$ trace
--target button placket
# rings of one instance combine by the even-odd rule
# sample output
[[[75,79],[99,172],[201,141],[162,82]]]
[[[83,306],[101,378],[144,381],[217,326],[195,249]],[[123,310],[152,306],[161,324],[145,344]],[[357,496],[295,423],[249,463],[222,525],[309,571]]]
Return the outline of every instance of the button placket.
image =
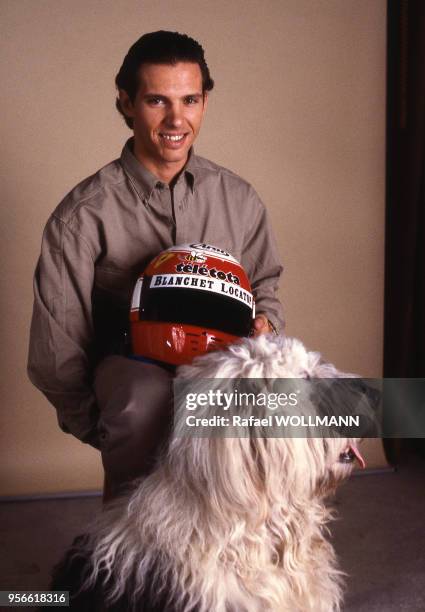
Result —
[[[149,204],[150,194],[148,195],[144,192],[139,190],[137,183],[129,173],[126,173],[129,180],[131,186],[136,194],[138,198],[147,209],[149,208]]]
[[[190,189],[187,187],[183,196],[175,210],[176,220],[176,244],[183,244],[188,242],[193,238],[187,235],[187,219],[188,217],[187,212],[190,206],[190,202],[192,195]]]

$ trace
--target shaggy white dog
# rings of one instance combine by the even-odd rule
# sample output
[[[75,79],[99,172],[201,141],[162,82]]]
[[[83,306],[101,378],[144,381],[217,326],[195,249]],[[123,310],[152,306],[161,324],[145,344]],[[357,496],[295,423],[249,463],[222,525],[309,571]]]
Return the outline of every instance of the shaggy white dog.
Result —
[[[249,428],[239,438],[181,436],[180,426],[188,415],[182,403],[177,409],[174,434],[154,473],[139,482],[130,496],[113,502],[105,509],[90,536],[91,574],[85,585],[94,584],[100,577],[107,586],[107,602],[131,593],[142,602],[145,592],[151,601],[165,596],[168,605],[163,609],[184,612],[330,612],[340,608],[342,572],[338,570],[333,548],[325,537],[331,513],[325,506],[324,499],[350,473],[355,456],[362,461],[356,447],[356,439],[298,437],[286,438],[252,437]],[[322,361],[318,353],[308,352],[299,341],[283,337],[261,336],[197,358],[192,364],[178,369],[178,379],[192,381],[195,389],[198,380],[208,378],[329,378],[346,376]],[[209,407],[197,409],[197,416],[212,416]],[[256,406],[255,416],[264,416],[268,409]],[[135,609],[155,609],[154,602],[150,606]]]

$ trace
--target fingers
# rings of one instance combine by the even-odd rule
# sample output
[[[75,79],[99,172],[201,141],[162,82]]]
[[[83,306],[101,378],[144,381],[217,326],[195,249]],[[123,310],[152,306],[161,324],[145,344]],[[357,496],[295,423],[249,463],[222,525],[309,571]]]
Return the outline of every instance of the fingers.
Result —
[[[267,317],[262,314],[260,314],[255,317],[253,324],[251,336],[256,337],[262,334],[270,333],[271,330],[269,324]]]

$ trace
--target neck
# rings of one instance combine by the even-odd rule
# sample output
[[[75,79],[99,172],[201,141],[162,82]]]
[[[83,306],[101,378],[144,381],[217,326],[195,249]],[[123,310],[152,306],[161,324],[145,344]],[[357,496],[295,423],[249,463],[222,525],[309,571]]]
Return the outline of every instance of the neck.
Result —
[[[157,161],[148,156],[141,147],[140,147],[135,139],[133,144],[134,149],[133,153],[136,158],[141,164],[161,181],[169,184],[178,176],[184,167],[187,161],[187,158],[181,161],[171,162]]]

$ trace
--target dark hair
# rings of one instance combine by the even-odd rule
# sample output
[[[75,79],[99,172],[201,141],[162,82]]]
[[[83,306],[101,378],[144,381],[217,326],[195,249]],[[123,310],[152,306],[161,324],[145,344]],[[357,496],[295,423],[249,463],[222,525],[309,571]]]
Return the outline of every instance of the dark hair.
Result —
[[[139,87],[138,71],[142,64],[168,64],[173,65],[179,62],[190,62],[199,64],[202,76],[202,87],[203,93],[212,90],[214,83],[210,75],[209,69],[205,60],[203,48],[197,41],[185,34],[161,30],[145,34],[134,43],[129,50],[117,75],[115,81],[117,88],[125,90],[133,103]],[[133,128],[133,121],[125,115],[121,107],[119,98],[116,98],[116,107],[124,119],[129,128]]]

